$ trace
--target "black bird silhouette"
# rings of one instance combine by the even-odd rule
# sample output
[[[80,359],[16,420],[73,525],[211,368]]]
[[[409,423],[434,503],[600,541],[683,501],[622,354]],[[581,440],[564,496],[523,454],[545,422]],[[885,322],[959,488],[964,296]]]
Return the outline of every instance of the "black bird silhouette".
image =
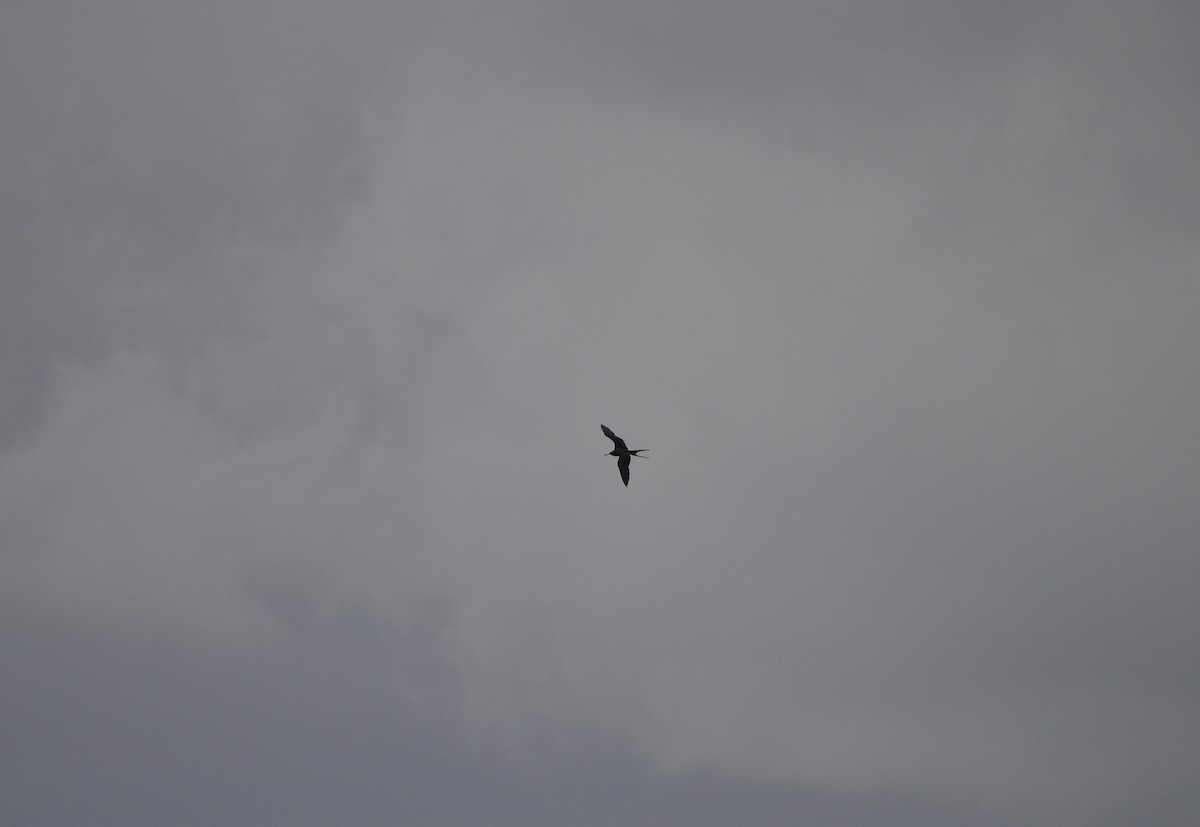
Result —
[[[618,457],[618,467],[622,481],[627,487],[629,482],[629,468],[631,456],[638,456],[649,449],[628,449],[625,442],[606,426],[602,424],[601,427],[604,434],[614,442],[614,450],[607,455]]]

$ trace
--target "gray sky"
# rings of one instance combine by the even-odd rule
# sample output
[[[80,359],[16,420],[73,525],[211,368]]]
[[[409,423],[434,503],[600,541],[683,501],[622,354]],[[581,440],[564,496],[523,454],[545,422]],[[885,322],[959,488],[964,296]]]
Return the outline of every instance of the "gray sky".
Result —
[[[0,813],[8,824],[188,825],[779,825],[1001,827],[1192,826],[1200,816],[1200,438],[1200,235],[1200,11],[1186,2],[645,2],[298,0],[8,2],[0,15]],[[600,422],[650,452],[622,487]]]

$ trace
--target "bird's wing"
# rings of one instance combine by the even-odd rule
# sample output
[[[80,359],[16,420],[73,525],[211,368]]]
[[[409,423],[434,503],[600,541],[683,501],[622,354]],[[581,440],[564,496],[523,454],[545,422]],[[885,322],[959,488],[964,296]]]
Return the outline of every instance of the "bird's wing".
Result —
[[[606,426],[602,424],[601,427],[605,435],[615,443],[616,449],[623,452],[627,450],[625,442]]]
[[[623,483],[628,487],[629,479],[630,454],[624,454],[618,458],[618,467]]]

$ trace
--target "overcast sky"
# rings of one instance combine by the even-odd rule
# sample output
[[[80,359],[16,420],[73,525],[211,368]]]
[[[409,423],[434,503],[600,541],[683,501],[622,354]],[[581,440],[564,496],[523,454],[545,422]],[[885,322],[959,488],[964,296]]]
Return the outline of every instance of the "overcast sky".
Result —
[[[428,0],[46,0],[4,3],[0,21],[0,821],[24,825],[550,825],[926,827],[1190,827],[1200,821],[1200,151],[1200,7],[1191,2],[867,0]],[[649,453],[622,487],[601,422]]]

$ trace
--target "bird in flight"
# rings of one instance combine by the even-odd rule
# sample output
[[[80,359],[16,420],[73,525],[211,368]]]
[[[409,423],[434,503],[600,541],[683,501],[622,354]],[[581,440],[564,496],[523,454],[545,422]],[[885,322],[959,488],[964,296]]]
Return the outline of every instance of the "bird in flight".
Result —
[[[618,457],[618,467],[622,481],[627,487],[629,482],[629,464],[632,456],[638,456],[649,449],[638,449],[632,450],[628,449],[624,441],[606,426],[602,424],[602,432],[614,442],[614,449],[608,455]]]

